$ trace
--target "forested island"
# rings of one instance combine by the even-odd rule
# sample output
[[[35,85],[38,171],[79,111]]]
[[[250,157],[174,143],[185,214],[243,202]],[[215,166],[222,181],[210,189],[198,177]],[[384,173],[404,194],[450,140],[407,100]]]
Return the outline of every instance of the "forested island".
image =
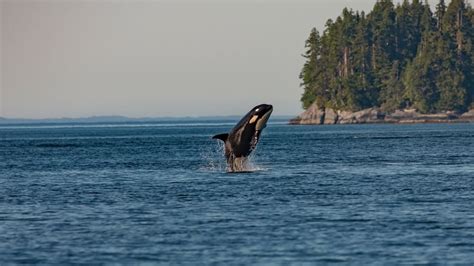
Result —
[[[322,33],[313,27],[305,44],[305,63],[300,74],[301,84],[304,90],[301,99],[305,112],[290,122],[296,124],[323,124],[348,123],[474,121],[474,9],[463,0],[453,0],[448,4],[442,0],[431,10],[427,1],[406,0],[396,5],[390,0],[379,0],[368,14],[345,8],[340,16],[333,20],[328,20]]]

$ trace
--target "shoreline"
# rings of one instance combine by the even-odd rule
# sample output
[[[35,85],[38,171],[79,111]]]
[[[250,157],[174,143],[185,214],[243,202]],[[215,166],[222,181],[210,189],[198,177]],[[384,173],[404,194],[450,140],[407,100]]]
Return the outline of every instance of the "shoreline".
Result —
[[[353,125],[376,124],[388,124],[399,125],[422,124],[459,124],[474,123],[474,120],[461,120],[457,119],[438,121],[433,120],[413,121],[402,121],[398,122],[394,121],[377,121],[371,122],[349,123],[343,123],[327,124],[305,123],[300,123],[296,118],[288,121],[288,125],[297,126],[303,126],[308,125],[315,126],[319,126],[342,125]]]
[[[474,123],[474,108],[464,113],[458,113],[451,111],[429,114],[422,114],[413,109],[409,109],[397,110],[390,113],[382,111],[381,109],[376,107],[364,109],[356,112],[344,111],[337,111],[330,108],[320,108],[314,103],[300,115],[288,121],[289,125],[322,125],[345,124],[416,124],[439,123]]]

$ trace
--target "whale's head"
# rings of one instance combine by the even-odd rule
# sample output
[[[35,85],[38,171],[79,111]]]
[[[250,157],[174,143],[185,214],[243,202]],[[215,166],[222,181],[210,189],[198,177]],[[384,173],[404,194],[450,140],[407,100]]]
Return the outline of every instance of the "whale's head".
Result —
[[[256,106],[250,110],[247,114],[241,121],[241,123],[244,123],[248,125],[255,125],[255,130],[259,131],[263,130],[266,126],[266,124],[273,110],[273,109],[272,105],[266,104],[261,104],[257,106]]]

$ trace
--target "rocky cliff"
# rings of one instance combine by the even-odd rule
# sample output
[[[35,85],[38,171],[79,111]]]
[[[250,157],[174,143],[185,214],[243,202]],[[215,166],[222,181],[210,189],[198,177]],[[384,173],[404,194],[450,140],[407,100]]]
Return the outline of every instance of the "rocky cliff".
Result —
[[[329,124],[353,124],[376,123],[433,123],[456,122],[474,122],[474,109],[462,114],[449,111],[447,112],[432,114],[422,114],[413,109],[396,110],[395,112],[389,113],[385,113],[379,108],[369,108],[357,112],[341,111],[337,111],[330,108],[321,108],[315,102],[299,116],[291,120],[290,119],[290,124],[312,124],[316,125]]]

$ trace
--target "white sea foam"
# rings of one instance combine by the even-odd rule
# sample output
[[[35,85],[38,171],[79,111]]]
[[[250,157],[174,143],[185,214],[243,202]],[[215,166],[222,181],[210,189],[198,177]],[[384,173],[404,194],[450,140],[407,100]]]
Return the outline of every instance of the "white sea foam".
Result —
[[[214,145],[210,145],[208,149],[201,151],[200,155],[202,159],[205,163],[201,169],[206,171],[213,172],[231,172],[235,173],[244,172],[248,172],[265,171],[266,169],[259,166],[257,164],[255,161],[255,149],[251,155],[244,159],[236,158],[234,162],[234,171],[231,171],[230,167],[227,164],[224,154],[225,147],[224,146],[224,142],[220,141],[216,141]]]
[[[225,171],[226,167],[226,164],[224,156],[224,143],[220,141],[215,141],[215,145],[210,145],[209,144],[208,149],[203,150],[200,152],[200,156],[205,163],[201,169],[206,171],[215,172],[220,172]]]

